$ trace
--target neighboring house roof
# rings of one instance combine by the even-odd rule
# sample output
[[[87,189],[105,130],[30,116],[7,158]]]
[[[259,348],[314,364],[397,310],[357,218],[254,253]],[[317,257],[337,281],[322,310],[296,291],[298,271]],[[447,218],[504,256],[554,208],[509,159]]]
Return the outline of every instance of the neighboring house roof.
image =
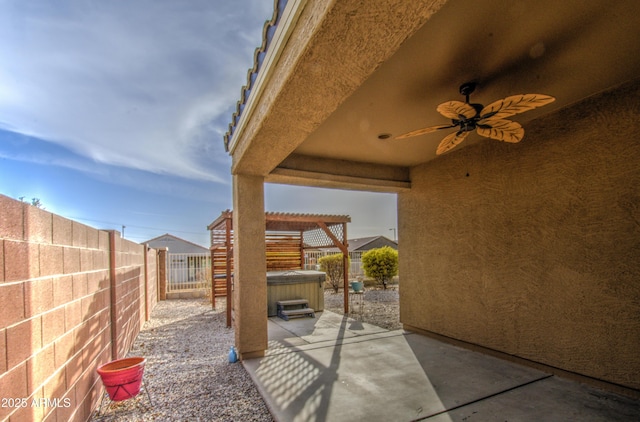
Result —
[[[388,246],[393,248],[397,250],[398,248],[397,242],[389,239],[384,236],[374,236],[370,237],[366,237],[353,239],[348,239],[348,248],[349,252],[362,251],[366,251],[384,246]],[[323,248],[326,250],[334,250],[337,252],[337,248]]]
[[[348,240],[349,246],[349,251],[368,250],[385,246],[389,246],[397,250],[397,242],[389,239],[384,236],[374,236],[370,237],[360,238]]]
[[[145,243],[155,249],[167,247],[170,253],[208,253],[209,249],[165,232],[165,234],[141,243]]]

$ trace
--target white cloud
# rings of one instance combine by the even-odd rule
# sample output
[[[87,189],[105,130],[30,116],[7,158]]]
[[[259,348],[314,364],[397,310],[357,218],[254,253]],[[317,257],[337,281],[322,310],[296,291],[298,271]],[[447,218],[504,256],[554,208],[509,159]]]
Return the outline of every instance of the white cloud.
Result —
[[[252,65],[253,51],[261,42],[263,22],[271,16],[273,3],[259,0],[226,1],[194,0],[179,2],[167,0],[107,1],[31,1],[25,2],[1,2],[0,7],[0,117],[4,127],[61,145],[77,153],[103,163],[202,180],[221,182],[228,180],[229,164],[223,149],[222,137],[246,79],[247,69]],[[211,123],[225,121],[224,127]]]

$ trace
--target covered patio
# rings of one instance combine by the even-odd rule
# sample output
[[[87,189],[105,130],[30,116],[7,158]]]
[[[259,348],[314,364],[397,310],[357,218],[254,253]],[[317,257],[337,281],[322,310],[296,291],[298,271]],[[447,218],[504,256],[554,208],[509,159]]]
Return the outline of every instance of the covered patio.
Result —
[[[363,2],[359,0],[279,0],[264,32],[264,43],[258,51],[224,142],[232,158],[235,276],[245,288],[234,291],[237,337],[244,358],[265,355],[268,326],[259,305],[267,294],[257,286],[264,280],[265,246],[251,244],[264,232],[264,183],[276,183],[395,193],[398,199],[399,270],[402,275],[399,316],[406,330],[453,339],[464,345],[543,367],[545,371],[572,374],[587,382],[635,396],[640,395],[640,307],[639,215],[640,155],[640,54],[640,7],[635,0],[476,2],[457,0]],[[554,97],[553,102],[510,118],[505,127],[522,129],[527,134],[516,142],[486,138],[486,127],[466,114],[511,97],[526,94]],[[437,111],[455,101],[468,111],[449,119]],[[453,148],[440,155],[439,144],[446,139],[457,141]],[[476,86],[471,102],[459,88],[470,83]],[[407,140],[398,137],[426,127],[433,128]]]
[[[306,319],[287,321],[271,318],[268,323],[269,349],[265,357],[243,361],[244,365],[256,384],[274,418],[279,421],[440,421],[491,420],[616,422],[635,419],[640,412],[640,401],[631,399],[556,376],[548,372],[456,346],[438,339],[402,330],[390,331],[325,310],[316,320]]]

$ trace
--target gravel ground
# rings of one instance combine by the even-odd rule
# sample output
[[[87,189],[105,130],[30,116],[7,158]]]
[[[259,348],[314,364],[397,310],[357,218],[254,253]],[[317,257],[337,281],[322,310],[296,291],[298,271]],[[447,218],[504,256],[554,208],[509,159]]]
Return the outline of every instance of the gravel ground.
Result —
[[[273,421],[265,404],[248,374],[241,363],[229,364],[228,359],[229,347],[234,344],[234,331],[226,327],[225,299],[217,300],[216,310],[211,309],[210,304],[203,300],[168,300],[159,303],[137,338],[129,356],[144,356],[147,360],[143,382],[148,387],[153,404],[149,407],[146,395],[142,392],[132,400],[128,400],[112,405],[103,417],[94,416],[93,421],[261,421]]]
[[[171,300],[159,302],[152,314],[152,318],[145,324],[128,356],[144,356],[147,360],[145,368],[144,382],[148,389],[153,402],[150,407],[146,396],[143,391],[134,399],[112,404],[108,409],[104,408],[102,417],[95,414],[93,421],[239,421],[273,422],[272,417],[246,370],[240,363],[230,364],[228,360],[229,347],[234,343],[234,330],[226,327],[225,298],[217,300],[216,310],[212,309],[207,301],[202,299],[182,300]],[[352,305],[353,316],[365,322],[391,330],[401,328],[398,311],[398,291],[396,285],[387,290],[366,289],[362,308]],[[325,309],[343,315],[343,294],[327,290],[325,294]]]
[[[355,317],[364,322],[390,330],[400,329],[402,326],[399,319],[399,293],[397,285],[393,285],[385,290],[377,288],[367,288],[364,293],[364,300],[360,308],[360,301],[354,300],[350,307],[351,316]],[[342,315],[344,310],[343,305],[343,291],[336,294],[331,290],[325,290],[325,309]]]

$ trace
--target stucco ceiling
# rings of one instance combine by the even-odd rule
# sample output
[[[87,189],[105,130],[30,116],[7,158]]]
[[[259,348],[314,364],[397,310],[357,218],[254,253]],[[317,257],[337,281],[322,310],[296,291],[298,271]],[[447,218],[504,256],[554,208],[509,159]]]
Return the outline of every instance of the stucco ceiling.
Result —
[[[479,84],[470,99],[485,105],[506,96],[525,93],[540,93],[555,96],[557,102],[512,118],[524,125],[526,138],[527,122],[640,75],[640,4],[635,0],[622,1],[546,0],[517,1],[513,0],[453,0],[448,2],[410,38],[404,42],[391,59],[384,63],[295,150],[296,154],[371,163],[381,163],[399,166],[412,166],[435,158],[436,147],[441,139],[452,130],[438,132],[405,140],[393,140],[394,136],[426,126],[450,123],[436,111],[437,105],[448,100],[465,100],[458,92],[460,84],[473,80]],[[459,148],[480,141],[494,143],[473,133]],[[393,138],[385,140],[378,139],[379,134],[391,134]]]
[[[478,83],[470,102],[487,104],[510,95],[532,93],[552,95],[557,101],[543,107],[512,117],[526,129],[523,142],[527,142],[527,130],[536,118],[569,106],[587,97],[640,77],[640,3],[636,0],[425,0],[421,2],[352,0],[331,1],[306,0],[288,41],[275,62],[263,93],[255,98],[255,112],[244,116],[246,127],[234,136],[232,172],[263,176],[270,182],[387,191],[398,191],[410,188],[410,167],[437,158],[435,151],[442,138],[451,131],[445,130],[404,140],[394,140],[395,136],[427,126],[451,123],[436,111],[437,105],[450,100],[465,100],[458,90],[461,84],[472,81]],[[451,154],[476,142],[495,142],[473,133],[464,143],[446,154]],[[389,139],[378,139],[381,134],[390,134]]]

